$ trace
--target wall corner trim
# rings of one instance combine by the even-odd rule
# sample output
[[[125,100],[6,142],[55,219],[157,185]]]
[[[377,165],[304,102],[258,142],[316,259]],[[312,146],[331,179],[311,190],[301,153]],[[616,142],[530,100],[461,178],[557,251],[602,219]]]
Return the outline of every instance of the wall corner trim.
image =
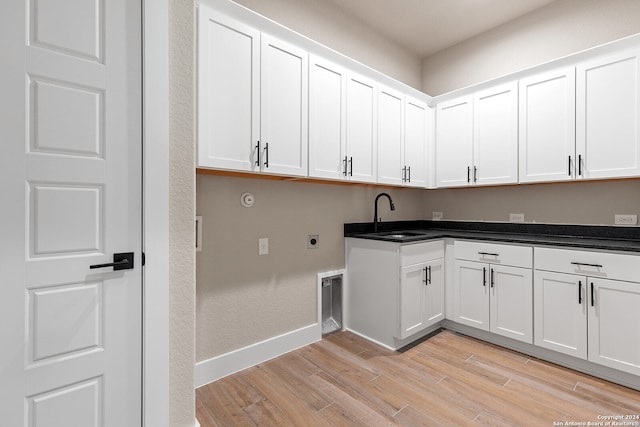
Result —
[[[196,363],[194,373],[194,386],[197,388],[242,370],[274,358],[286,353],[321,340],[321,324],[316,323],[288,332],[248,346]]]

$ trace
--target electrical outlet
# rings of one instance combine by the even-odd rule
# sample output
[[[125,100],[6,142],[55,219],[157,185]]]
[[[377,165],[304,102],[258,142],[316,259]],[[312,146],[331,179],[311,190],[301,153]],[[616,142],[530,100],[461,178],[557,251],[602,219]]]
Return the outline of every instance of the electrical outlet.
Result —
[[[442,220],[443,218],[443,213],[441,212],[432,212],[432,220],[436,221],[437,220]]]
[[[524,214],[522,213],[520,214],[510,213],[509,220],[511,222],[524,222]]]
[[[268,255],[269,251],[269,243],[268,238],[260,238],[258,241],[258,255]]]
[[[637,215],[622,215],[616,214],[615,217],[615,224],[618,225],[637,225]]]
[[[319,235],[308,235],[307,246],[308,249],[317,249],[319,246]]]

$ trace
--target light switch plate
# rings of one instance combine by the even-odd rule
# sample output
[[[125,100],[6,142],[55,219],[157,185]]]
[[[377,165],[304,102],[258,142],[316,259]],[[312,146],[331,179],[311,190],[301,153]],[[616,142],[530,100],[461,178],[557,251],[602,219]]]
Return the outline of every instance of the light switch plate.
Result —
[[[258,242],[258,255],[268,255],[269,251],[269,243],[268,238],[260,238]]]

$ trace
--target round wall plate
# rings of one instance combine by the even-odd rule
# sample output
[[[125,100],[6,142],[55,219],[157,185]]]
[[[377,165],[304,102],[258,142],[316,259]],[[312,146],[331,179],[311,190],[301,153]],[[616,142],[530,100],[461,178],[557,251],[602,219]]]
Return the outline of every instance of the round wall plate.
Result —
[[[251,193],[246,192],[241,195],[241,200],[240,200],[243,207],[248,208],[252,207],[254,205],[255,201],[254,195]]]

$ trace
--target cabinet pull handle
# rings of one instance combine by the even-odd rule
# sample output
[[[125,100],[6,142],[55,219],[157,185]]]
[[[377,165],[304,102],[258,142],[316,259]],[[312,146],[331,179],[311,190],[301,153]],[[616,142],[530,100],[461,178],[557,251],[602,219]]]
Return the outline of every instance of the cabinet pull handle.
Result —
[[[591,282],[591,306],[593,307],[595,306],[594,289],[594,284],[595,283]]]
[[[495,283],[494,278],[494,270],[495,269],[491,268],[490,273],[490,287],[493,288]]]
[[[588,266],[592,267],[601,268],[604,266],[600,264],[596,264],[577,262],[571,262],[572,265],[583,266]]]
[[[487,268],[483,267],[483,287],[486,287],[486,269]]]
[[[500,255],[497,253],[479,252],[477,253],[480,255],[489,256],[493,256],[497,257]]]
[[[345,176],[346,177],[348,173],[347,164],[348,166],[348,158],[349,157],[345,156],[343,161],[344,167],[343,176]]]
[[[578,155],[578,175],[581,176],[582,176],[582,154]]]
[[[256,157],[255,166],[260,166],[260,141],[257,141],[257,145],[255,146],[256,152]]]
[[[410,165],[407,169],[408,175],[408,181],[410,184],[411,180],[411,168]]]
[[[265,158],[265,162],[264,164],[266,168],[269,168],[269,144],[267,143],[265,143],[265,151],[266,153]]]
[[[470,168],[468,165],[467,170],[467,181],[468,183],[472,182],[470,180]]]
[[[349,176],[353,176],[353,157],[350,157],[349,164],[350,162],[350,165]]]
[[[568,176],[571,176],[572,175],[571,170],[572,163],[571,159],[571,155],[569,155],[568,158]]]
[[[432,279],[431,266],[428,266],[428,283],[430,284],[432,283]]]
[[[428,267],[424,267],[423,269],[424,273],[424,279],[422,280],[425,285],[428,285],[428,280],[429,282],[428,275]]]
[[[578,302],[580,306],[582,303],[582,284],[580,280],[578,283]]]
[[[477,181],[477,168],[475,165],[474,167],[473,180],[475,184]]]
[[[402,169],[402,182],[407,182],[406,175],[407,168],[405,165]]]

